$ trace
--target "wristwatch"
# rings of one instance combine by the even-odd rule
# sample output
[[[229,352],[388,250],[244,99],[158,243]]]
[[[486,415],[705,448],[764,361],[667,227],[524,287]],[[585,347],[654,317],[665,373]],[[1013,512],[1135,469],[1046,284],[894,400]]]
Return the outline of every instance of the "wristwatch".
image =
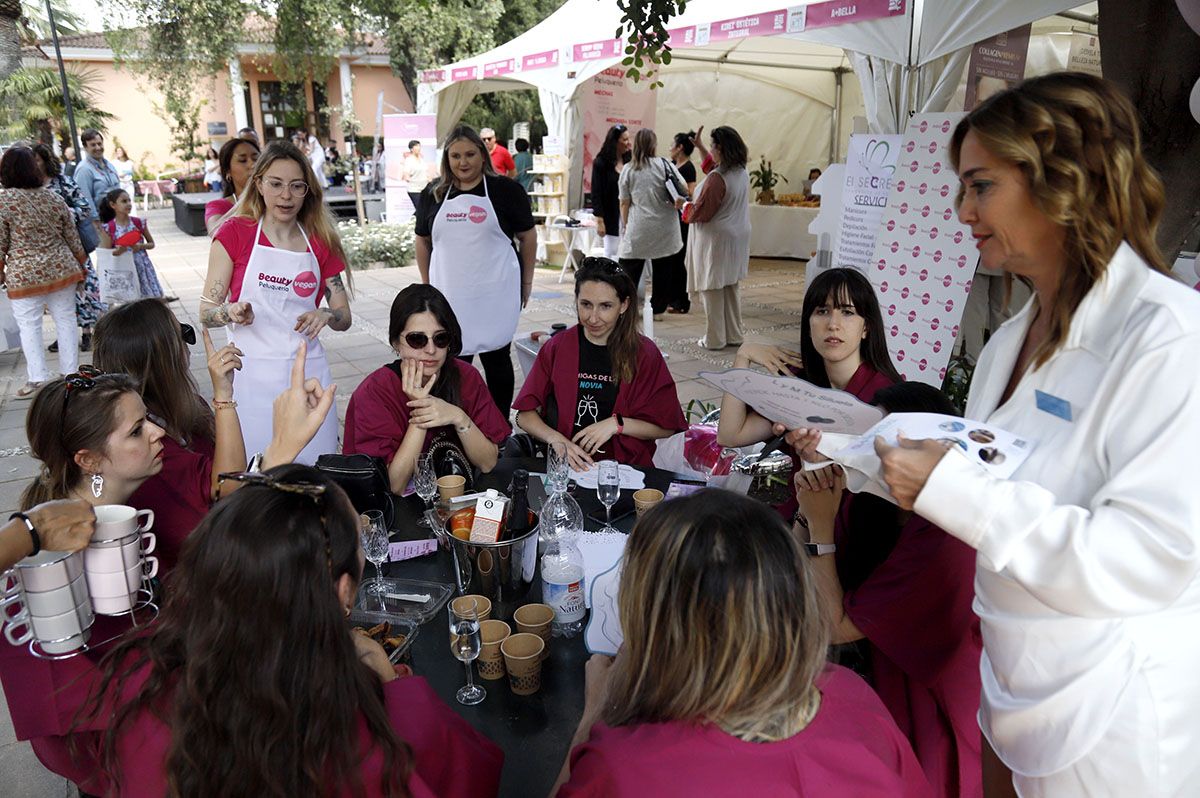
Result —
[[[833,543],[805,543],[804,546],[807,553],[811,556],[822,556],[835,553],[837,546]]]

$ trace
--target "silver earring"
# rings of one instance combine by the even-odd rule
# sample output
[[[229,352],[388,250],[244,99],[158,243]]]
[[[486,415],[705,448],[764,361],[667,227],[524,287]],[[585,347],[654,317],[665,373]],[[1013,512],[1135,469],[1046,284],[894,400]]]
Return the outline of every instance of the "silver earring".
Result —
[[[98,473],[92,475],[91,480],[91,492],[95,498],[100,498],[102,494],[104,485],[104,479],[102,475]]]

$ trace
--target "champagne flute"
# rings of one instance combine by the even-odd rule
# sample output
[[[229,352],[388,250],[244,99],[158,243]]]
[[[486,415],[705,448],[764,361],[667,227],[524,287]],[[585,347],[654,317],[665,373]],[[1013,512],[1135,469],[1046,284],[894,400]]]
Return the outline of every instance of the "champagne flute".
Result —
[[[597,463],[597,497],[606,509],[606,523],[601,532],[611,533],[616,531],[611,524],[611,511],[620,496],[620,480],[619,463],[615,460],[604,460]]]
[[[569,468],[566,443],[561,442],[547,444],[547,476],[546,487],[549,494],[561,493],[567,491],[569,480]]]
[[[448,607],[451,649],[453,655],[464,663],[467,684],[457,691],[456,697],[460,704],[471,706],[478,704],[484,700],[487,692],[474,682],[471,662],[479,656],[481,649],[480,624],[477,613],[476,599],[464,597],[450,602]]]
[[[361,542],[364,556],[376,566],[376,578],[367,588],[367,592],[372,595],[381,596],[387,591],[383,583],[381,567],[388,557],[389,549],[389,539],[382,512],[378,510],[369,510],[361,515],[362,524],[361,531]]]
[[[432,458],[427,454],[419,456],[413,480],[416,493],[424,502],[426,511],[430,509],[430,503],[437,494],[437,477],[433,467]],[[424,528],[430,528],[430,524],[423,512],[417,521],[417,526]]]

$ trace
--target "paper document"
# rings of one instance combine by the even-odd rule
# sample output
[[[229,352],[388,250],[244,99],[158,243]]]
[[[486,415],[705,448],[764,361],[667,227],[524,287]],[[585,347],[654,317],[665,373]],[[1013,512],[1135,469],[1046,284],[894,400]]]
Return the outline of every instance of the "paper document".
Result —
[[[827,432],[858,434],[866,431],[883,417],[882,411],[857,399],[844,391],[821,388],[799,378],[773,376],[749,369],[731,369],[720,372],[702,372],[697,376],[711,385],[738,398],[770,421],[780,423],[789,429],[814,428]]]
[[[622,464],[619,467],[620,489],[625,490],[638,490],[645,487],[645,474],[633,466]],[[594,466],[587,471],[581,472],[569,469],[569,478],[581,488],[593,490],[597,488],[598,473],[599,469]]]

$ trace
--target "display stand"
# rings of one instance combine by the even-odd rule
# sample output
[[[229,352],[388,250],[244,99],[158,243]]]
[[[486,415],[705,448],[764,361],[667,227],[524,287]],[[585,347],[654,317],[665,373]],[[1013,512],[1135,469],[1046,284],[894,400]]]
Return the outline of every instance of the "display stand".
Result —
[[[105,613],[106,617],[118,617],[127,616],[131,623],[130,628],[100,641],[90,640],[75,650],[60,654],[49,654],[42,650],[39,641],[35,638],[28,643],[28,649],[31,655],[40,659],[53,661],[66,660],[98,649],[115,641],[134,629],[144,626],[155,620],[159,613],[159,608],[153,601],[153,593],[149,580],[144,580],[140,589],[134,594],[137,598],[132,609],[119,613]]]

